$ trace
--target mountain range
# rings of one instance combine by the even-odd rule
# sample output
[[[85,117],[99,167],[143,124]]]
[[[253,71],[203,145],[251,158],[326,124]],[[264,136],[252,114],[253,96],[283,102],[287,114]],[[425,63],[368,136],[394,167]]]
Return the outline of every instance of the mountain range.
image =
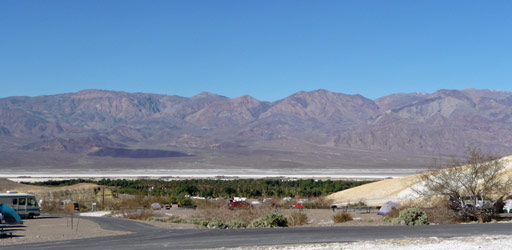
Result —
[[[463,155],[467,147],[476,147],[500,155],[512,155],[512,92],[487,90],[465,89],[461,90],[440,90],[434,93],[422,93],[394,94],[373,100],[359,95],[350,95],[322,90],[299,92],[275,102],[260,101],[248,95],[235,98],[230,98],[210,93],[202,93],[189,98],[177,96],[97,90],[85,90],[75,93],[30,97],[9,97],[0,99],[0,168],[7,170],[39,167],[100,168],[121,168],[125,167],[164,168],[196,167],[209,168],[235,167],[306,168],[322,167],[329,168],[414,168],[424,164],[427,159],[452,155]]]

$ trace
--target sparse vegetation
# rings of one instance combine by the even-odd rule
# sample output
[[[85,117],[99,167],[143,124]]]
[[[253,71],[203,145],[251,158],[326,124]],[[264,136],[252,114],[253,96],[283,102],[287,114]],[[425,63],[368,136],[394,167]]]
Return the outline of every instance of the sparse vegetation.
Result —
[[[169,221],[167,222],[174,223],[183,223],[184,221],[181,217],[173,216],[167,220]]]
[[[388,222],[390,222],[390,224],[393,220],[394,219],[398,217],[400,212],[400,210],[396,208],[392,208],[391,212],[389,213],[385,216],[384,215],[383,221]]]
[[[209,220],[207,227],[210,228],[226,229],[229,226],[222,221],[222,220],[215,218],[213,218],[210,222]]]
[[[409,207],[411,208],[406,208],[401,210],[398,217],[393,219],[392,218],[392,223],[400,225],[401,224],[414,226],[423,225],[427,225],[428,223],[428,218],[426,213],[420,209],[415,207]]]
[[[288,226],[288,222],[287,218],[283,215],[279,213],[271,213],[259,218],[252,221],[249,226],[251,228],[263,228],[282,227],[286,227]]]
[[[498,158],[488,154],[486,154],[479,150],[469,148],[467,158],[464,162],[454,159],[446,164],[441,164],[437,161],[432,163],[430,167],[432,172],[421,175],[421,180],[426,188],[415,191],[419,194],[430,199],[433,197],[444,197],[451,200],[450,206],[461,219],[476,219],[480,222],[485,222],[489,221],[495,216],[499,209],[496,208],[494,203],[486,197],[503,197],[509,193],[512,187],[512,179],[508,178],[502,178],[502,174],[505,166]]]
[[[125,218],[139,220],[148,220],[148,218],[153,217],[155,216],[153,212],[149,210],[145,209],[137,209],[135,210],[126,210],[122,211],[122,216]]]
[[[310,201],[305,204],[305,207],[309,209],[329,209],[332,203],[332,200],[325,199],[324,197],[316,197],[318,198],[314,198]]]
[[[349,213],[342,211],[343,212],[339,212],[334,215],[333,216],[333,221],[336,223],[342,223],[350,221],[354,220],[353,219],[351,215]]]
[[[306,214],[300,211],[295,211],[294,213],[293,211],[289,217],[289,224],[292,226],[299,226],[303,225],[307,223],[308,218]]]
[[[240,219],[235,219],[233,220],[232,220],[227,224],[229,229],[238,229],[245,228],[247,227],[247,223]]]
[[[449,208],[449,206],[448,201],[444,200],[438,200],[429,206],[421,207],[420,208],[427,214],[428,220],[430,224],[449,224],[457,222],[457,217],[454,210]]]
[[[41,211],[43,211],[47,213],[62,213],[63,211],[62,207],[59,201],[44,201],[41,205]]]

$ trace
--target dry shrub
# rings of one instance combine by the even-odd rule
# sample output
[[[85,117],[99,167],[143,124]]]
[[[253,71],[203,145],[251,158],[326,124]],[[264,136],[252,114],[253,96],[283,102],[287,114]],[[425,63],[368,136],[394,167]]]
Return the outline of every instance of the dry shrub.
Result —
[[[423,208],[421,209],[427,214],[429,221],[429,223],[438,224],[451,224],[457,221],[457,219],[454,211],[448,207],[440,206],[441,207]]]
[[[411,201],[404,205],[410,207],[418,207],[426,213],[428,217],[429,223],[438,224],[449,224],[457,222],[457,217],[454,211],[450,208],[449,204],[449,200],[444,197],[438,197],[426,200]]]
[[[60,201],[45,201],[40,204],[41,206],[40,208],[42,212],[51,213],[62,213],[63,211]]]
[[[185,220],[182,218],[178,216],[171,216],[165,219],[166,222],[175,223],[183,223]]]
[[[166,203],[165,197],[157,196],[153,196],[149,197],[141,195],[135,195],[128,197],[121,200],[121,201],[114,204],[109,204],[112,208],[116,210],[131,209],[146,208],[150,208],[152,203],[159,203],[161,204]]]
[[[201,209],[205,210],[210,209],[220,209],[228,207],[229,203],[228,201],[224,200],[199,200],[194,203],[197,205],[197,209]]]
[[[131,197],[124,199],[120,202],[115,205],[114,209],[118,210],[129,209],[135,209],[147,207],[150,205],[145,199],[145,197],[141,195],[135,195]]]
[[[356,208],[361,207],[368,206],[366,202],[364,200],[360,200],[356,203],[349,203],[348,206],[350,208]]]
[[[457,217],[454,211],[450,208],[448,200],[439,200],[435,203],[428,207],[423,207],[422,210],[426,212],[430,223],[439,224],[450,224],[456,222],[457,222]]]
[[[141,209],[138,209],[129,211],[127,210],[123,211],[123,214],[122,214],[124,218],[140,220],[146,220],[151,217],[153,217],[155,216],[153,212],[151,210]]]
[[[342,223],[350,221],[354,220],[353,219],[351,215],[349,213],[345,212],[341,211],[343,212],[339,212],[334,215],[333,216],[333,221],[336,223]]]
[[[292,226],[300,226],[306,224],[308,219],[307,215],[305,213],[298,211],[294,211],[296,212],[292,212],[289,217],[289,224]]]
[[[325,199],[324,197],[318,197],[305,204],[306,207],[310,209],[329,209],[331,206],[332,202],[333,201],[329,199]]]
[[[386,215],[389,218],[398,218],[400,213],[400,209],[394,208],[392,208],[391,212]],[[406,208],[405,206],[404,208]]]
[[[260,206],[256,206],[250,209],[241,209],[229,210],[227,205],[217,207],[213,207],[198,209],[199,213],[199,218],[210,221],[215,218],[225,222],[231,221],[235,219],[241,219],[247,224],[258,218],[268,214],[273,211],[271,207],[262,205]]]

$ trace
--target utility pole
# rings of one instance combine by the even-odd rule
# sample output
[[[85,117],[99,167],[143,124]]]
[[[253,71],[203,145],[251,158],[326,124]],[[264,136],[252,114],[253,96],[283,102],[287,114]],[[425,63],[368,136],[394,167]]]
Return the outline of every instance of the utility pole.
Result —
[[[105,201],[105,186],[102,186],[102,210],[105,210],[105,205],[104,207]]]

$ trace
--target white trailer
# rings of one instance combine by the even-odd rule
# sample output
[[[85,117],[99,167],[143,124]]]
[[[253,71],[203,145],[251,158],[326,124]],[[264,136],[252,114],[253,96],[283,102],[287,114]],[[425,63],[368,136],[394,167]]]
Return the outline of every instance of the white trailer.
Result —
[[[11,207],[18,213],[21,218],[33,218],[40,215],[40,208],[35,196],[36,195],[24,193],[18,193],[14,191],[8,191],[5,193],[0,193],[0,203],[9,205]]]

